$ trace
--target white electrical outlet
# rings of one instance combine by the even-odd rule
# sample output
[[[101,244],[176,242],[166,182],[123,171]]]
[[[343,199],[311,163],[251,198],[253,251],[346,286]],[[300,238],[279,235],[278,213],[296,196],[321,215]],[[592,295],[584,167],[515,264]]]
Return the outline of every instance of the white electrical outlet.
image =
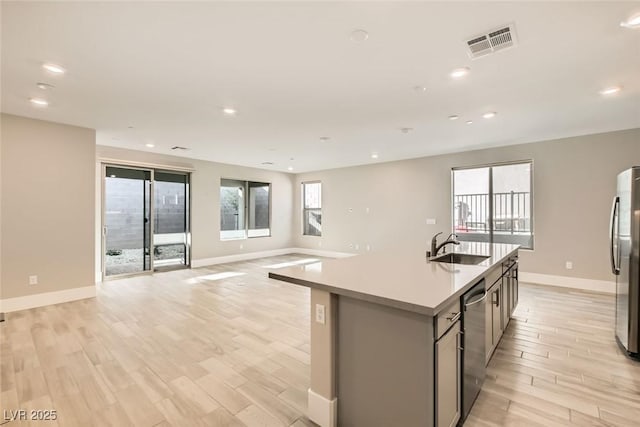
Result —
[[[359,244],[355,244],[355,249],[358,250],[359,250]]]
[[[566,261],[565,265],[566,269],[570,270],[573,269],[573,263],[570,261]]]
[[[322,246],[322,242],[320,240],[318,243],[318,247],[321,247]]]
[[[426,221],[427,225],[435,225],[437,222],[435,218],[427,218]]]
[[[239,247],[241,249],[243,249],[243,244],[240,244]]]
[[[36,275],[32,275],[30,276],[29,277],[29,285],[37,285],[38,283],[38,276]]]
[[[325,324],[325,306],[320,304],[316,304],[315,309],[315,318],[316,322],[321,324]]]
[[[370,251],[371,249],[371,247],[368,243],[366,246],[366,251]]]

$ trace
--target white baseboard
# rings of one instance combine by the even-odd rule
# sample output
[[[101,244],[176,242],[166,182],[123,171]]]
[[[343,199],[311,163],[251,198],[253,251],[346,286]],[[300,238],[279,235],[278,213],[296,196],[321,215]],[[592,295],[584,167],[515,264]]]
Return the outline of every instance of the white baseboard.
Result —
[[[267,251],[251,252],[217,257],[200,259],[192,259],[191,264],[191,268],[197,268],[212,265],[228,263],[248,260],[267,257],[285,255],[291,253],[291,248],[284,248],[282,249],[269,250]]]
[[[330,400],[314,392],[310,389],[308,389],[308,413],[307,415],[309,419],[317,424],[321,427],[337,427],[337,398]]]
[[[83,299],[96,297],[96,285],[67,289],[58,291],[48,292],[19,297],[0,299],[0,312],[6,313],[50,305],[68,302]]]
[[[298,253],[307,255],[328,257],[331,258],[342,258],[355,255],[355,254],[339,252],[319,250],[303,248],[285,248],[281,249],[255,252],[250,252],[238,254],[217,257],[198,259],[193,259],[191,262],[191,267],[196,268],[213,265],[229,263],[254,259]]]
[[[564,276],[560,276],[523,272],[519,272],[519,280],[522,282],[526,282],[536,284],[564,287],[592,291],[607,293],[615,293],[615,282],[611,281],[589,279]]]
[[[344,258],[354,256],[358,254],[333,251],[321,250],[305,248],[289,248],[289,253],[296,253],[315,256],[319,256],[333,258]]]

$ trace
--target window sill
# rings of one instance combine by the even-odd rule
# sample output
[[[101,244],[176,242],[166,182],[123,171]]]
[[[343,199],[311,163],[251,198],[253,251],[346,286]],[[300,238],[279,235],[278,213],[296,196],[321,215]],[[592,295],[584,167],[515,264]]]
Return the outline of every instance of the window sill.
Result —
[[[229,241],[247,240],[247,237],[236,237],[234,238],[220,238],[220,241],[224,242]]]

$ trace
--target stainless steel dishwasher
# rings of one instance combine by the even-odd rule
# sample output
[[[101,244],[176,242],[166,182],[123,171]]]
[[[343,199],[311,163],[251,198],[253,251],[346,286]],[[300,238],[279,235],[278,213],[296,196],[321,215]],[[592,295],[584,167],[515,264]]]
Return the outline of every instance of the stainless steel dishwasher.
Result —
[[[463,315],[462,319],[463,335],[463,360],[462,364],[463,374],[462,407],[462,414],[459,425],[466,419],[485,379],[485,307],[484,302],[487,296],[484,278],[462,296]]]

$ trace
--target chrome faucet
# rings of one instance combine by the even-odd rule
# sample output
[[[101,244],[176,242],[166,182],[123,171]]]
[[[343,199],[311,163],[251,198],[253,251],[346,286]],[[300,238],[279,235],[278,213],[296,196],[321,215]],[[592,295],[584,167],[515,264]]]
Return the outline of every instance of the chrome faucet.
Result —
[[[441,248],[449,244],[459,245],[461,243],[457,240],[457,236],[455,233],[451,233],[444,242],[437,244],[437,237],[443,232],[440,232],[433,236],[431,243],[431,256],[433,257],[437,255]]]

